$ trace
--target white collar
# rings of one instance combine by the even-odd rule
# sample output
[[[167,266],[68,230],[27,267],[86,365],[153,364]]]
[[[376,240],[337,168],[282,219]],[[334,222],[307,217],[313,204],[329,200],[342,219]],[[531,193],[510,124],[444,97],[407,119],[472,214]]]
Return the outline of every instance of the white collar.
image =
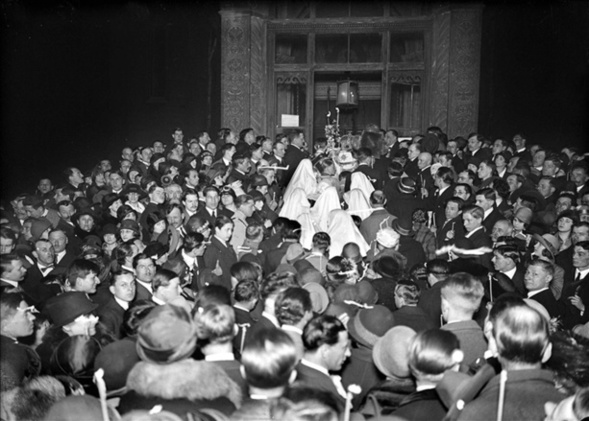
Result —
[[[273,315],[265,311],[262,312],[262,317],[264,317],[266,318],[274,324],[277,328],[281,326],[280,325],[276,317]]]
[[[129,306],[129,302],[122,300],[115,296],[113,296],[115,300],[124,310],[128,310]]]
[[[153,294],[153,290],[151,284],[152,283],[147,283],[142,281],[137,278],[135,278],[138,283],[143,286],[152,294]]]
[[[490,214],[491,213],[492,213],[494,208],[492,207],[484,211],[484,213],[483,220],[489,216]]]
[[[470,232],[465,235],[465,238],[468,238],[474,234],[474,233],[483,228],[482,226],[475,228],[474,230]]]
[[[503,274],[507,276],[509,279],[513,279],[514,276],[517,270],[517,268],[515,265],[512,269],[506,272],[503,272]]]
[[[205,361],[209,361],[213,362],[218,361],[234,361],[235,357],[233,353],[231,352],[226,352],[222,353],[218,353],[205,356]]]
[[[544,291],[550,289],[547,287],[545,287],[538,290],[533,291],[529,291],[527,294],[527,298],[530,298]]]
[[[314,369],[325,374],[325,375],[330,376],[328,371],[325,367],[321,366],[303,358],[301,360],[301,364]]]
[[[153,294],[152,299],[156,304],[160,305],[164,305],[167,303],[165,302],[154,295]]]
[[[56,254],[55,257],[55,263],[59,263],[63,258],[65,255],[67,251],[68,250],[64,250],[61,252]]]
[[[282,325],[281,328],[282,330],[287,331],[293,332],[298,334],[302,336],[303,332],[302,329],[292,325]]]
[[[440,195],[450,187],[451,186],[446,186],[444,187],[440,189],[439,188],[438,195]]]
[[[575,270],[575,279],[577,275],[579,272],[582,279],[586,277],[589,272],[589,268],[583,270],[582,271],[578,269]]]
[[[250,310],[244,307],[238,303],[236,303],[232,305],[234,306],[233,307],[237,308],[241,310],[245,311],[249,313],[250,311]]]
[[[181,252],[182,258],[188,267],[191,268],[195,265],[197,259],[188,255],[183,249]]]
[[[15,287],[16,288],[18,288],[19,287],[18,282],[10,280],[4,279],[5,278],[0,278],[0,280],[1,280]]]

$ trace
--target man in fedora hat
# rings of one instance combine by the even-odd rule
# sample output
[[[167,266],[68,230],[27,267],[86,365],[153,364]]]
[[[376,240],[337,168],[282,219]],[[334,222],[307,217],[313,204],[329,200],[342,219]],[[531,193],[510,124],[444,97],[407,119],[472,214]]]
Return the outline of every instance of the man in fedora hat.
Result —
[[[417,265],[421,265],[426,262],[426,257],[422,244],[413,238],[414,234],[410,220],[406,215],[393,220],[392,227],[400,236],[398,252],[407,258],[407,268],[410,269]]]
[[[403,177],[395,184],[395,188],[391,188],[391,184],[386,186],[389,188],[385,188],[384,193],[386,197],[386,210],[392,215],[396,217],[400,217],[403,215],[412,215],[414,210],[422,205],[422,202],[416,198],[416,182],[412,179],[408,177]]]
[[[375,386],[384,379],[372,360],[372,351],[376,341],[380,338],[391,328],[395,325],[395,320],[392,312],[387,308],[381,305],[376,305],[370,308],[361,309],[351,319],[348,324],[348,329],[349,335],[356,341],[351,348],[351,354],[348,362],[342,372],[342,382],[345,388],[352,384],[358,384],[361,388],[361,393],[354,396],[352,404],[357,407],[363,400],[371,388]]]
[[[42,342],[36,349],[41,359],[43,367],[43,371],[46,373],[50,366],[50,361],[54,351],[61,342],[69,336],[82,335],[93,336],[97,334],[97,328],[98,318],[93,313],[97,310],[98,306],[89,299],[85,293],[76,291],[72,291],[63,293],[48,300],[43,311],[48,315],[52,325],[47,331]]]

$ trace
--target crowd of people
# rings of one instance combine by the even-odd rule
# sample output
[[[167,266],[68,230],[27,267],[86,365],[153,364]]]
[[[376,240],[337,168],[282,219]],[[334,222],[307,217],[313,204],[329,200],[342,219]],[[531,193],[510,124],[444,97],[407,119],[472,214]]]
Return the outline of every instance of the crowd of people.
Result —
[[[239,134],[222,128],[214,140],[204,131],[187,140],[181,128],[174,129],[171,141],[123,149],[118,160],[101,159],[92,169],[66,168],[62,180],[41,179],[35,190],[2,203],[0,218],[0,341],[1,419],[6,420],[365,420],[581,420],[589,415],[589,156],[570,146],[559,150],[529,143],[523,134],[495,140],[476,134],[450,139],[437,127],[408,138],[370,124],[360,135],[314,139],[311,149],[299,129],[271,138],[243,129]]]

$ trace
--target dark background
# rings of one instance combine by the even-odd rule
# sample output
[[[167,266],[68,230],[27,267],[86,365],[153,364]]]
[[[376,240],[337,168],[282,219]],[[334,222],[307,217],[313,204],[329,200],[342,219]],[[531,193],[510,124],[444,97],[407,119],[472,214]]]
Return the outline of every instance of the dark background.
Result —
[[[187,136],[204,129],[215,133],[220,125],[220,24],[219,5],[215,2],[141,2],[109,3],[77,0],[17,1],[2,0],[1,149],[2,200],[24,191],[32,192],[43,175],[61,183],[61,171],[68,166],[77,166],[85,173],[102,158],[118,159],[122,147],[149,144],[158,139],[170,142],[173,129],[179,125]],[[525,132],[530,142],[560,149],[565,144],[585,147],[588,138],[589,10],[587,1],[542,3],[486,3],[483,15],[479,132],[492,137],[512,137],[515,132]]]

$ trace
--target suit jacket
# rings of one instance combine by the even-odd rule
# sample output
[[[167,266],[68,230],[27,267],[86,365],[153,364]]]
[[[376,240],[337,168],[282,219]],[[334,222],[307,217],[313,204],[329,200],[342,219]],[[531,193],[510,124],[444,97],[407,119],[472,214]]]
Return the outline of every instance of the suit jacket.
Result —
[[[416,185],[417,192],[417,196],[423,200],[430,201],[433,195],[436,188],[434,184],[433,177],[431,173],[431,165],[418,172],[417,177],[417,187]],[[428,192],[427,198],[421,192],[421,188],[425,188]]]
[[[281,262],[282,257],[285,255],[290,245],[295,244],[295,242],[287,241],[283,241],[276,249],[272,250],[266,254],[266,258],[264,266],[265,272],[267,274],[274,272]]]
[[[439,323],[434,324],[432,320],[428,315],[421,307],[413,306],[405,306],[393,312],[395,326],[399,325],[402,326],[407,326],[417,332],[438,327]]]
[[[589,322],[589,274],[577,281],[573,280],[570,284],[565,285],[561,298],[561,302],[565,304],[565,313],[564,322],[565,328],[571,328],[578,324]],[[582,301],[586,308],[583,316],[581,316],[580,311],[570,303],[569,297],[573,296],[578,295]]]
[[[249,186],[250,180],[247,174],[244,174],[238,171],[234,168],[233,168],[229,175],[229,176],[227,180],[227,184],[232,183],[236,181],[241,181],[242,183],[242,189],[247,192],[249,190]]]
[[[191,289],[196,292],[200,289],[201,285],[199,283],[199,276],[201,272],[205,267],[204,257],[201,256],[197,257],[197,263],[196,267],[188,267],[188,266],[182,257],[182,252],[180,251],[170,258],[163,265],[163,269],[168,269],[173,271],[180,277],[182,285],[190,285]]]
[[[97,314],[101,323],[106,326],[111,333],[118,339],[122,338],[121,329],[125,312],[125,309],[119,305],[112,295],[109,300],[103,305],[97,309]]]
[[[504,420],[528,420],[541,419],[545,418],[544,403],[548,401],[558,402],[562,399],[562,395],[556,389],[553,382],[553,372],[546,370],[531,369],[527,370],[509,371],[507,376],[506,389],[503,417]],[[481,420],[493,420],[497,418],[497,407],[500,385],[500,376],[496,375],[487,384],[476,398],[465,406],[458,419],[470,421]]]
[[[285,171],[284,177],[282,180],[282,185],[287,186],[295,171],[302,159],[307,158],[307,152],[303,151],[295,146],[289,145],[284,156],[283,161],[283,166],[289,166],[289,169]]]
[[[20,286],[25,293],[34,301],[29,304],[31,304],[42,307],[47,300],[52,297],[61,293],[61,286],[54,284],[47,284],[43,282],[44,277],[36,264],[33,264],[27,271],[27,273],[24,279],[20,284]],[[47,275],[63,273],[63,271],[60,272],[59,268],[55,268]]]
[[[372,349],[360,345],[351,349],[351,354],[342,371],[342,383],[346,389],[352,384],[358,384],[361,388],[361,393],[353,396],[352,406],[358,408],[364,399],[370,389],[385,379],[382,373],[378,370],[373,361],[372,356]]]
[[[407,264],[406,268],[409,270],[418,264],[422,264],[426,262],[426,258],[424,250],[422,245],[412,237],[402,236],[401,235],[399,243],[398,251],[407,258]]]
[[[222,273],[219,277],[222,285],[231,291],[231,276],[230,269],[233,264],[237,263],[237,257],[233,248],[229,245],[224,245],[217,237],[213,236],[210,244],[204,254],[204,261],[205,267],[211,270],[214,270],[218,262],[221,269]]]
[[[417,181],[418,176],[419,172],[419,169],[417,165],[417,158],[413,159],[415,160],[407,160],[406,165],[405,163],[404,171],[407,176]]]
[[[429,320],[433,325],[435,327],[440,327],[441,323],[440,316],[441,318],[441,288],[448,282],[444,281],[441,281],[436,283],[428,289],[423,290],[418,303],[418,307],[424,310]]]
[[[564,316],[565,309],[563,303],[556,300],[551,290],[548,289],[534,295],[530,298],[538,302],[544,306],[550,315],[551,318],[560,317]]]
[[[492,248],[492,240],[483,228],[476,231],[471,236],[467,238],[465,236],[465,241],[459,242],[467,249],[475,249],[479,248],[484,247]],[[493,268],[491,261],[492,253],[490,252],[478,257],[477,260],[478,263],[492,270]]]
[[[504,218],[503,216],[495,206],[492,211],[487,217],[483,219],[483,228],[484,226],[486,232],[491,233],[494,225],[497,221]]]
[[[71,250],[66,250],[66,252],[62,259],[57,263],[55,264],[56,268],[59,268],[65,272],[73,262],[76,258],[76,257],[73,252],[69,251]]]
[[[241,353],[243,347],[246,339],[247,333],[253,326],[255,322],[250,313],[240,308],[234,307],[233,308],[235,315],[235,323],[238,328],[238,332],[235,336],[233,342],[233,349]]]
[[[444,246],[448,245],[455,244],[457,240],[464,238],[465,232],[464,226],[463,224],[462,215],[458,215],[458,216],[448,221],[444,221],[441,226],[438,226],[438,230],[436,232],[436,244],[438,249]]]
[[[335,385],[331,377],[313,368],[307,366],[301,363],[296,366],[297,376],[297,381],[311,387],[327,392],[331,393],[338,403],[342,410],[345,406],[345,399],[339,394]]]
[[[484,357],[484,353],[487,349],[487,342],[480,326],[473,320],[469,320],[450,323],[442,326],[441,329],[449,331],[455,334],[459,340],[460,344],[460,348],[464,353],[463,365],[468,367],[478,359]]]
[[[476,161],[480,162],[486,160],[490,160],[492,157],[492,148],[486,148],[480,147],[474,154],[469,151],[465,154],[464,160],[467,167],[471,163],[476,163]]]
[[[262,315],[262,317],[249,328],[246,333],[246,338],[245,340],[246,344],[249,339],[258,335],[260,331],[265,330],[273,330],[278,328],[271,320]]]
[[[144,300],[148,300],[148,301],[152,299],[152,293],[138,281],[136,279],[136,292],[134,301]]]
[[[435,220],[436,227],[441,228],[446,218],[445,213],[446,202],[453,196],[454,187],[455,186],[451,185],[443,191],[441,195],[439,193],[437,189],[434,193],[431,199],[432,204],[431,206],[434,212]]]
[[[380,208],[372,212],[370,216],[363,220],[360,226],[360,232],[368,244],[370,244],[376,239],[376,235],[381,228],[386,226],[390,227],[392,222],[395,218],[384,208]]]

